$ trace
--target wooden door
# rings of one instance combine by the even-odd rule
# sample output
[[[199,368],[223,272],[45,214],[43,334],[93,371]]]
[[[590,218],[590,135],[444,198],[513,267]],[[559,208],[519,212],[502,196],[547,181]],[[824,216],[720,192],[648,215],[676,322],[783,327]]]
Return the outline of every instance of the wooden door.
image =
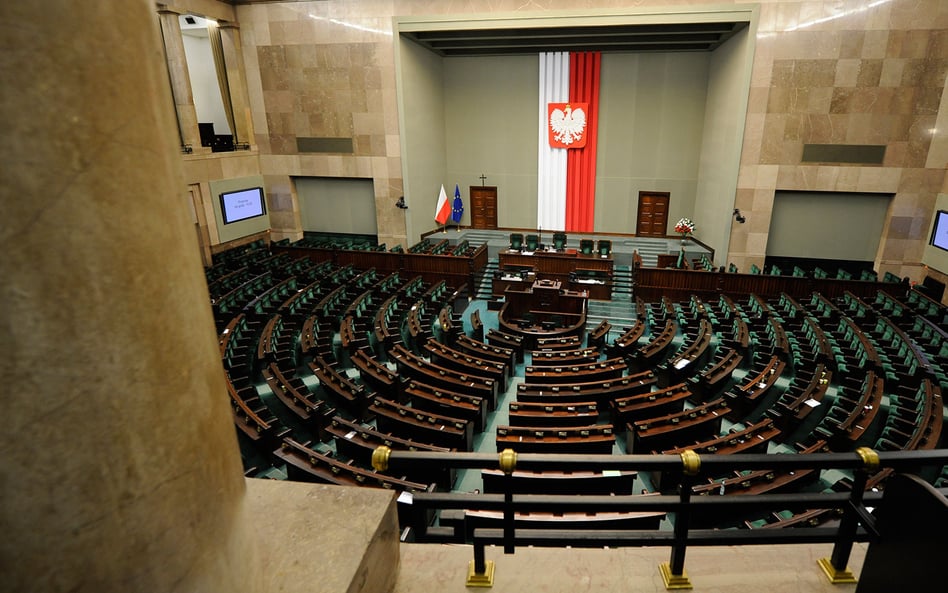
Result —
[[[469,186],[469,202],[471,210],[471,227],[477,229],[496,229],[498,225],[497,218],[497,190],[496,186]]]
[[[639,192],[636,231],[636,236],[651,237],[666,237],[667,229],[670,192]]]

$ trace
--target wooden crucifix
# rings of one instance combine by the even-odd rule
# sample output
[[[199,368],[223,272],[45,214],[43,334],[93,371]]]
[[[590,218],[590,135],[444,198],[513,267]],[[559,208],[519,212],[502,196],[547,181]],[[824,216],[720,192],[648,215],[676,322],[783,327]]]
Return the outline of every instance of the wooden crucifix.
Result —
[[[485,182],[487,177],[482,173],[482,174],[479,178],[481,179],[482,183],[482,187],[485,186]]]

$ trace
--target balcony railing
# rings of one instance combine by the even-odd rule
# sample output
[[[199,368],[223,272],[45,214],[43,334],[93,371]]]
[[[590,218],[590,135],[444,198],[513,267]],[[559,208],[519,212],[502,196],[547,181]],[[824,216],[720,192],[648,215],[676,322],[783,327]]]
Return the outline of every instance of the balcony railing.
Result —
[[[499,454],[414,452],[394,451],[382,446],[373,455],[373,467],[382,472],[437,467],[461,469],[500,469],[503,473],[503,494],[417,493],[411,496],[410,538],[417,542],[448,541],[451,534],[443,527],[432,527],[430,519],[436,511],[455,509],[502,512],[502,528],[474,528],[471,536],[475,555],[468,569],[468,586],[492,586],[494,565],[485,559],[486,545],[502,545],[506,554],[513,554],[517,546],[562,547],[627,547],[668,545],[671,549],[670,561],[659,566],[666,588],[691,588],[683,566],[688,546],[720,546],[764,544],[833,543],[832,555],[818,562],[833,583],[856,582],[847,565],[854,541],[871,541],[879,535],[871,508],[882,505],[882,494],[871,487],[893,472],[916,473],[923,467],[948,465],[948,450],[880,452],[864,447],[850,453],[814,453],[802,455],[745,454],[700,456],[689,449],[680,455],[574,455],[518,454],[508,449]],[[591,471],[636,471],[661,472],[665,477],[665,492],[669,483],[675,484],[676,495],[559,495],[515,494],[513,487],[514,470],[558,472]],[[854,478],[849,492],[700,496],[692,496],[692,487],[704,478],[734,471],[751,470],[795,471],[829,469],[852,470]],[[657,512],[674,513],[673,530],[517,529],[515,515],[527,513],[604,513]],[[841,517],[837,526],[796,529],[753,530],[690,528],[693,520],[724,513],[740,515],[760,509],[810,510],[835,508]]]

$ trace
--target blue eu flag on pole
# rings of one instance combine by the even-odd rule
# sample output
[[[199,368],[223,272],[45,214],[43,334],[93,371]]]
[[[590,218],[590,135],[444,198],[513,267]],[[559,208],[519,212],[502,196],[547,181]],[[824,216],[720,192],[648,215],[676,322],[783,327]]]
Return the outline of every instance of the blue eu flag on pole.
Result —
[[[452,212],[452,220],[457,224],[459,224],[461,220],[463,214],[464,208],[460,193],[459,186],[456,184],[454,195],[453,207]]]

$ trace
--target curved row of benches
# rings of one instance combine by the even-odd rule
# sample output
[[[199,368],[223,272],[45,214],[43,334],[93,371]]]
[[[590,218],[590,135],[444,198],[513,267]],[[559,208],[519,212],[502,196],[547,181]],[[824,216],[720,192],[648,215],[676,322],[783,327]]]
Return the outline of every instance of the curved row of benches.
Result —
[[[714,453],[742,450],[785,439],[812,418],[820,418],[812,437],[797,450],[848,449],[871,438],[878,448],[936,447],[941,432],[940,351],[947,342],[939,325],[888,293],[873,303],[847,297],[832,301],[816,293],[803,305],[786,295],[769,301],[753,296],[743,306],[722,295],[715,303],[663,301],[637,304],[638,319],[609,344],[610,325],[600,324],[597,341],[572,340],[539,344],[545,349],[531,353],[531,370],[517,390],[504,436],[516,436],[513,448],[543,450],[581,449],[591,438],[612,437],[625,430],[627,447],[637,452],[695,447]],[[222,331],[221,344],[237,425],[245,438],[279,444],[287,437],[285,424],[263,404],[252,384],[253,372],[260,372],[275,396],[291,387],[300,395],[286,400],[319,418],[305,427],[345,456],[350,439],[331,429],[348,421],[404,447],[469,448],[510,380],[514,363],[524,357],[521,343],[491,328],[481,341],[465,333],[453,300],[459,297],[445,286],[389,276],[382,280],[370,272],[320,266],[302,268],[305,296],[291,292],[289,279],[273,272],[261,286],[267,297],[250,299]],[[766,473],[751,478],[725,477],[725,492],[740,491],[743,484],[798,484],[804,481]],[[920,371],[920,379],[908,382],[904,394],[886,379],[910,370]],[[253,346],[261,362],[244,374],[246,346]],[[313,391],[291,372],[308,370],[320,385]],[[738,422],[730,434],[720,435],[720,418]],[[918,306],[931,315],[930,302]],[[298,344],[286,339],[297,331]]]

